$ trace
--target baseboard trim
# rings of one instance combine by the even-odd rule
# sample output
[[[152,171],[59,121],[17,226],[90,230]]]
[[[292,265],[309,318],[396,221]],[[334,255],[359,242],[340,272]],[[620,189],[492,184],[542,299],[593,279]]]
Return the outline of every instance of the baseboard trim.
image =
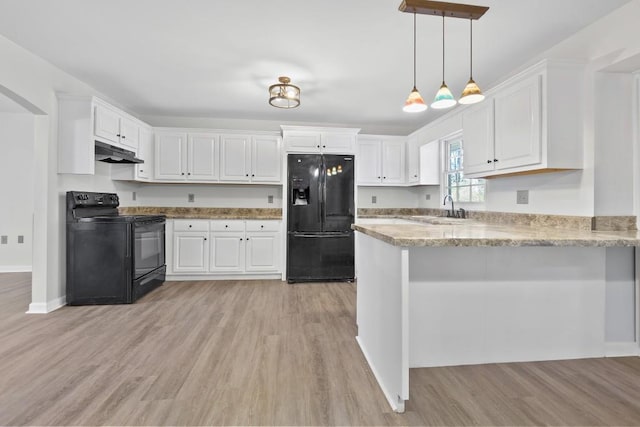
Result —
[[[20,265],[16,266],[0,266],[0,273],[9,273],[28,272],[32,272],[32,266],[30,265]]]
[[[66,305],[66,295],[61,297],[57,298],[46,303],[31,303],[27,312],[27,314],[46,314],[56,310]]]
[[[605,353],[606,357],[619,357],[636,356],[640,356],[640,347],[637,342],[606,342],[605,345]]]
[[[379,386],[384,395],[394,412],[400,413],[404,413],[405,409],[404,405],[404,401],[398,402],[394,396],[388,392],[388,390],[384,387],[382,382],[376,369],[370,360],[368,353],[359,337],[356,337],[356,340],[366,360],[369,367],[374,375]]]
[[[235,275],[231,274],[227,275],[205,275],[169,274],[166,275],[166,281],[209,281],[232,280],[282,280],[282,273],[273,273],[271,274],[241,275]]]

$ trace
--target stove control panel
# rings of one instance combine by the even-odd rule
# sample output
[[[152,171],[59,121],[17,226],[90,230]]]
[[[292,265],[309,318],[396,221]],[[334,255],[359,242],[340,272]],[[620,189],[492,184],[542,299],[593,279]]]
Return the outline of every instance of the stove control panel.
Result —
[[[68,193],[71,197],[73,205],[77,207],[85,207],[98,206],[115,207],[119,207],[119,199],[117,194],[113,193],[77,192],[73,191]]]

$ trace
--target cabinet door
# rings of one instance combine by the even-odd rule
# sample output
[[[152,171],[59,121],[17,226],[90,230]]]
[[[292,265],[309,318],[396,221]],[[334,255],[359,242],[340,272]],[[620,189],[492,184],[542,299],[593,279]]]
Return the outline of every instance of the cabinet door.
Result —
[[[352,134],[326,133],[321,133],[321,149],[323,153],[342,154],[350,154],[354,153],[354,147],[356,136]]]
[[[244,232],[216,232],[211,234],[210,261],[210,271],[214,273],[236,273],[244,271],[245,257],[245,247]]]
[[[279,136],[256,136],[252,138],[251,161],[251,182],[260,182],[281,183],[281,152],[280,147],[281,145]]]
[[[221,162],[220,181],[230,181],[249,182],[250,160],[250,137],[245,135],[222,135],[220,138]]]
[[[287,132],[284,138],[285,146],[287,152],[306,153],[320,153],[321,137],[319,132]]]
[[[218,135],[203,134],[190,134],[188,141],[188,158],[187,179],[202,181],[217,181],[219,176],[218,167],[219,160],[218,155]]]
[[[120,143],[123,148],[128,149],[137,153],[139,144],[139,136],[140,128],[137,123],[131,120],[124,118],[120,118]]]
[[[95,106],[94,119],[94,135],[108,142],[118,145],[120,144],[120,116],[114,111],[105,107],[99,105]]]
[[[440,147],[440,141],[436,140],[420,146],[420,185],[440,185],[441,174],[440,173],[441,162]]]
[[[463,166],[465,175],[490,171],[494,170],[494,124],[493,103],[493,99],[488,99],[483,103],[468,109],[463,115],[463,141],[464,153]]]
[[[174,232],[173,249],[173,272],[178,273],[204,273],[208,272],[209,252],[208,232]]]
[[[162,180],[179,180],[181,181],[186,179],[186,134],[178,133],[157,133],[155,140],[155,178]]]
[[[381,158],[381,140],[368,140],[360,139],[358,142],[358,151],[356,156],[357,170],[357,182],[359,185],[364,184],[380,184],[382,179]]]
[[[420,148],[417,137],[413,136],[407,142],[407,160],[408,167],[407,172],[407,182],[410,184],[420,184]]]
[[[401,184],[405,183],[405,141],[383,141],[382,146],[382,182],[386,184]]]
[[[526,80],[495,95],[495,149],[496,169],[503,169],[523,166],[540,163],[542,146],[541,137],[541,75]]]
[[[150,129],[142,128],[140,130],[140,137],[138,149],[138,158],[142,159],[144,163],[136,165],[136,179],[147,180],[152,179],[153,173],[154,154],[153,145],[153,134]]]
[[[275,272],[279,271],[279,233],[258,232],[250,233],[246,233],[246,272]]]

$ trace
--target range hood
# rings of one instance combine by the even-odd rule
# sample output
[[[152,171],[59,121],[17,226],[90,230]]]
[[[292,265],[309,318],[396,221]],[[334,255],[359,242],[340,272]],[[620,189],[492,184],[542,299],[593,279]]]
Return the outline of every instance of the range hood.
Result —
[[[95,141],[95,160],[103,162],[121,164],[127,164],[144,163],[144,161],[135,157],[135,153],[131,151],[97,141]]]

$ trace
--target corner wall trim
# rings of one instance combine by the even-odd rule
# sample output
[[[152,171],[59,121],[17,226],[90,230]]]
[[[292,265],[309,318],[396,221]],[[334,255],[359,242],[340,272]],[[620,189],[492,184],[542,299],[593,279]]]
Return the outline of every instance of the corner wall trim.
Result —
[[[28,310],[25,314],[46,314],[56,310],[66,305],[66,295],[61,297],[57,298],[46,303],[31,303]]]

